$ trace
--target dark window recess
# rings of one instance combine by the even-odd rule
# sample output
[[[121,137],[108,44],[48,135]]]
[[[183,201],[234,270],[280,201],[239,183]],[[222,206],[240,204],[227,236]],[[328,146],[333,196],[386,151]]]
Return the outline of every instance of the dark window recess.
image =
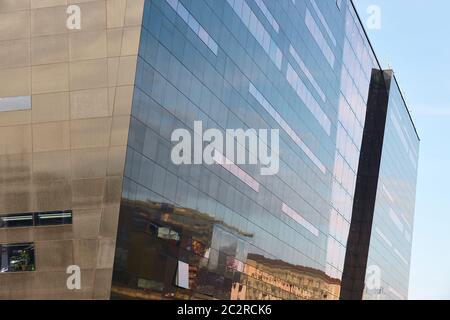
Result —
[[[63,211],[61,212],[54,212],[36,213],[35,216],[35,225],[37,226],[54,225],[59,225],[72,224],[72,212],[70,211]]]
[[[0,273],[11,272],[18,272],[35,271],[35,262],[34,243],[22,243],[20,244],[6,244],[0,245]]]
[[[28,213],[24,214],[13,214],[4,216],[0,216],[0,228],[5,228],[24,227],[32,227],[34,224],[33,219],[34,219],[32,213]]]
[[[72,224],[72,211],[51,211],[53,212],[48,212],[26,213],[18,214],[0,215],[0,228],[12,228],[27,227],[40,226],[59,225],[63,225]]]

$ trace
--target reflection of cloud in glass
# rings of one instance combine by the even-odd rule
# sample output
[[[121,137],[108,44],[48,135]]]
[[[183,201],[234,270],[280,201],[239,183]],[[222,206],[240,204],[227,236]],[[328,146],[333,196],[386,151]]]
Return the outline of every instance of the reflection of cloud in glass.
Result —
[[[22,110],[31,109],[31,96],[19,96],[15,97],[6,97],[0,98],[0,111],[11,111]]]

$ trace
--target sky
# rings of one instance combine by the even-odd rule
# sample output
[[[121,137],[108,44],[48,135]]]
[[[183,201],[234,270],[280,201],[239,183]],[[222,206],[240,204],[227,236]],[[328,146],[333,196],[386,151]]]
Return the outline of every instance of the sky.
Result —
[[[383,67],[391,67],[394,71],[417,128],[421,140],[412,255],[409,299],[450,299],[450,133],[450,43],[449,39],[450,31],[450,1],[446,0],[353,0],[356,6],[377,55]],[[368,29],[370,16],[367,8],[375,4],[380,8],[381,29]]]

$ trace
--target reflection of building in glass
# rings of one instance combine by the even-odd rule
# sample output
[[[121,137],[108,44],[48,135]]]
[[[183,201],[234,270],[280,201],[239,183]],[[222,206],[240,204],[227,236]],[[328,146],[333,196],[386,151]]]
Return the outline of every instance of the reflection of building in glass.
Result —
[[[298,299],[307,300],[323,300],[332,299],[339,296],[340,290],[340,280],[331,278],[324,273],[317,270],[300,266],[294,266],[280,260],[271,260],[259,255],[249,255],[242,272],[242,280],[238,283],[234,283],[231,294],[231,298],[238,300],[264,300],[275,299],[294,300]]]
[[[215,285],[224,285],[226,281],[224,277],[226,272],[232,274],[235,270],[242,269],[243,263],[235,261],[231,263],[230,256],[218,255],[214,248],[215,235],[220,232],[224,232],[232,236],[252,238],[252,234],[246,234],[218,220],[194,210],[174,207],[170,205],[147,202],[132,203],[124,200],[122,204],[122,214],[119,222],[118,241],[116,256],[116,266],[114,276],[115,281],[112,290],[113,297],[128,298],[155,297],[164,298],[203,297],[219,295],[225,299],[229,298],[230,288],[220,288]],[[192,296],[194,292],[178,288],[176,278],[177,268],[180,263],[185,263],[189,265],[189,289],[198,291],[198,295]],[[236,249],[231,246],[227,250],[232,250],[233,258],[236,254]],[[209,283],[212,278],[215,283]]]
[[[210,299],[215,298],[240,300],[259,299],[326,299],[339,296],[340,280],[331,278],[321,271],[300,266],[294,266],[280,260],[272,260],[257,254],[246,254],[244,239],[250,240],[253,235],[243,233],[221,221],[196,211],[149,202],[132,204],[124,200],[118,234],[118,243],[116,255],[116,266],[112,291],[112,298],[152,299],[159,298],[183,298]],[[188,288],[180,288],[175,277],[179,263],[187,264],[189,268],[188,278],[189,284]],[[231,243],[222,251],[226,254],[220,254],[216,249],[223,238],[240,239],[235,244]]]
[[[264,0],[91,0],[79,4],[83,17],[80,30],[66,30],[67,6],[47,1],[36,6],[28,1],[0,1],[0,211],[0,246],[19,245],[29,248],[26,260],[2,258],[0,298],[28,298],[105,299],[110,298],[177,299],[336,299],[348,293],[343,286],[349,236],[351,253],[358,229],[354,206],[364,134],[368,129],[373,104],[389,102],[386,130],[377,132],[378,139],[387,138],[379,154],[379,183],[370,191],[377,200],[369,211],[365,252],[358,252],[364,279],[366,266],[379,266],[384,298],[406,297],[417,161],[417,137],[412,134],[413,125],[397,88],[390,87],[389,96],[371,97],[374,70],[382,70],[351,1],[304,0],[286,1]],[[261,175],[261,165],[177,165],[171,160],[172,132],[183,128],[194,134],[193,122],[201,120],[204,130],[278,129],[280,133],[279,173],[270,177]],[[78,264],[82,274],[82,290],[68,290],[66,268]],[[366,288],[364,298],[372,298],[370,288]],[[407,165],[400,168],[397,158]]]

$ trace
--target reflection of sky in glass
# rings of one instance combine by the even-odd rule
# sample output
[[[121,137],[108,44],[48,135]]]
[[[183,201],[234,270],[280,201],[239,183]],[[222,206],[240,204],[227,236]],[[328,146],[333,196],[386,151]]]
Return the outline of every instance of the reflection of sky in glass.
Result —
[[[0,111],[11,111],[22,110],[31,109],[31,96],[20,96],[16,97],[6,97],[0,98]]]
[[[397,75],[398,80],[406,98],[421,137],[420,158],[418,169],[417,200],[411,268],[410,299],[450,299],[450,279],[448,272],[450,265],[450,255],[446,254],[450,241],[449,227],[450,223],[448,191],[450,150],[447,146],[450,133],[449,119],[450,83],[449,79],[450,65],[448,58],[450,54],[450,46],[447,41],[450,28],[448,21],[448,12],[450,12],[450,2],[446,0],[418,1],[396,0],[359,0],[354,2],[358,8],[364,22],[368,19],[367,8],[371,5],[378,5],[381,10],[381,30],[368,29],[369,36],[381,61],[384,66],[391,65]]]

